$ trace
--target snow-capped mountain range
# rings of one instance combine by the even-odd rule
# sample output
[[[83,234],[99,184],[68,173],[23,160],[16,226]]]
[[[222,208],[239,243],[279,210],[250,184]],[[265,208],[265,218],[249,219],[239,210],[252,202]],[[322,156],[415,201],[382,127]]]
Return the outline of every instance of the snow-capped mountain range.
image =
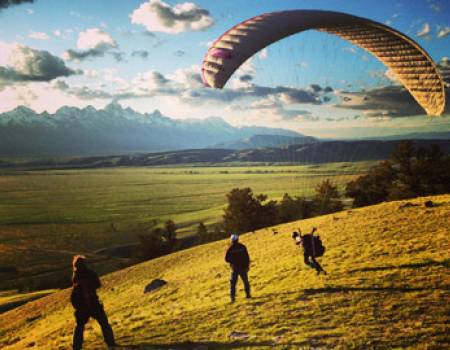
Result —
[[[152,113],[140,113],[128,108],[123,108],[120,104],[112,102],[103,109],[98,110],[91,106],[81,108],[64,106],[52,114],[46,112],[38,113],[26,107],[22,106],[0,115],[0,156],[35,155],[86,155],[142,152],[196,148],[203,148],[218,144],[251,137],[255,135],[273,135],[299,137],[304,135],[288,130],[253,126],[249,127],[234,127],[218,117],[212,117],[205,119],[178,120],[164,116],[157,110]]]

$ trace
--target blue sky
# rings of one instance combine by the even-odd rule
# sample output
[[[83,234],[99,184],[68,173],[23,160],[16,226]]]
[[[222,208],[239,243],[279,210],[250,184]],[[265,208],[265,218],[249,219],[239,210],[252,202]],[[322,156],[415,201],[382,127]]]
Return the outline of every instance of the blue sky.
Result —
[[[229,82],[221,98],[210,98],[206,95],[192,93],[202,88],[196,82],[202,60],[210,43],[233,25],[261,13],[293,9],[319,9],[345,12],[377,21],[389,25],[413,38],[429,53],[436,63],[449,70],[450,42],[450,4],[446,1],[433,0],[395,1],[310,0],[284,1],[228,1],[96,0],[35,0],[9,6],[3,5],[9,1],[0,1],[0,67],[22,73],[31,66],[31,61],[48,60],[54,66],[45,77],[34,79],[0,77],[0,112],[8,111],[19,105],[26,105],[40,112],[46,110],[52,113],[63,105],[103,107],[116,98],[120,103],[142,112],[152,112],[155,108],[168,116],[181,119],[220,116],[234,125],[262,125],[288,128],[316,136],[333,137],[351,137],[424,131],[450,131],[449,115],[439,118],[428,118],[408,107],[401,117],[398,112],[390,115],[390,106],[368,106],[368,110],[336,107],[342,97],[338,91],[359,93],[398,85],[386,73],[387,69],[370,54],[336,37],[313,31],[298,34],[272,45],[246,63],[241,70],[241,74],[252,74],[252,84],[267,87],[281,86],[308,90],[312,84],[331,87],[334,91],[328,104],[319,106],[310,104],[282,105],[271,109],[266,106],[271,102],[264,98],[226,99],[226,95],[240,92],[239,81]],[[174,13],[188,15],[184,21],[168,23],[174,18]]]

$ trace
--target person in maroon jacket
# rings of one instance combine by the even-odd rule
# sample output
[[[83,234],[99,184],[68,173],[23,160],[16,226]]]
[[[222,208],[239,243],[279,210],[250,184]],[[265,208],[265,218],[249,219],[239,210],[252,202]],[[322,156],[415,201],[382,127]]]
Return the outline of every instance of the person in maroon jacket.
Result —
[[[104,339],[110,350],[116,346],[112,329],[110,325],[102,304],[101,304],[97,295],[96,291],[101,285],[98,275],[94,271],[89,269],[86,264],[86,257],[78,255],[73,258],[73,275],[72,279],[73,287],[71,295],[71,302],[75,310],[76,325],[73,336],[73,350],[82,350],[84,328],[90,317],[94,318],[98,322],[101,327]]]

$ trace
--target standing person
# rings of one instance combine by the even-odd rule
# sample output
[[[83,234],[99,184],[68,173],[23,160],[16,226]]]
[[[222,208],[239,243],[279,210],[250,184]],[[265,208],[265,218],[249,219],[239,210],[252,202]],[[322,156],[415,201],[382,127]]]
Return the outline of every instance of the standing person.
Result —
[[[230,245],[226,253],[225,261],[230,264],[231,269],[230,288],[230,294],[231,302],[234,303],[235,299],[236,290],[236,286],[238,275],[243,280],[246,296],[246,298],[251,298],[249,281],[248,280],[248,273],[249,269],[250,261],[249,255],[247,249],[243,244],[239,243],[239,237],[236,233],[230,236]]]
[[[316,269],[318,276],[321,272],[326,275],[326,272],[317,261],[315,258],[317,256],[315,252],[314,239],[313,235],[316,230],[314,226],[311,233],[302,236],[301,233],[295,232],[293,233],[292,237],[295,241],[297,245],[302,245],[304,253],[304,260],[305,264],[312,268]]]
[[[76,326],[74,330],[73,339],[73,350],[82,350],[84,328],[90,317],[94,318],[98,322],[101,327],[104,339],[110,350],[115,347],[115,342],[113,332],[108,320],[102,304],[101,304],[97,295],[96,291],[101,285],[98,275],[94,271],[89,269],[86,264],[86,257],[79,255],[73,257],[73,278],[72,276],[73,287],[71,297],[72,304],[75,309]]]

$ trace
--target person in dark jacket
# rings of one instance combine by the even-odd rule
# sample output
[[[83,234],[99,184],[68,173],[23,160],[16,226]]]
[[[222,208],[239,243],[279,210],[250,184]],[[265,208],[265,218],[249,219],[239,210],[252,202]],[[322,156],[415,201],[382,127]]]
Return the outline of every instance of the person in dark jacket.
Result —
[[[230,296],[232,304],[235,300],[236,290],[236,283],[239,276],[243,281],[246,295],[246,298],[251,298],[250,290],[250,286],[248,278],[248,273],[250,264],[250,260],[249,255],[247,249],[243,244],[239,243],[239,236],[236,234],[232,234],[230,240],[231,240],[230,245],[226,253],[225,261],[230,264],[231,269],[230,288]]]
[[[87,267],[85,256],[78,255],[73,258],[73,278],[72,276],[73,287],[71,297],[72,304],[75,309],[76,326],[74,330],[73,339],[73,350],[82,350],[84,328],[90,317],[94,318],[98,322],[101,327],[104,339],[110,349],[116,347],[113,332],[103,307],[98,298],[96,291],[101,285],[98,275],[92,270]]]
[[[300,232],[294,232],[292,236],[296,244],[303,247],[304,257],[304,261],[306,265],[316,270],[318,275],[322,272],[322,273],[326,275],[326,272],[317,261],[315,258],[313,242],[313,235],[316,230],[315,226],[311,233],[302,236]]]

